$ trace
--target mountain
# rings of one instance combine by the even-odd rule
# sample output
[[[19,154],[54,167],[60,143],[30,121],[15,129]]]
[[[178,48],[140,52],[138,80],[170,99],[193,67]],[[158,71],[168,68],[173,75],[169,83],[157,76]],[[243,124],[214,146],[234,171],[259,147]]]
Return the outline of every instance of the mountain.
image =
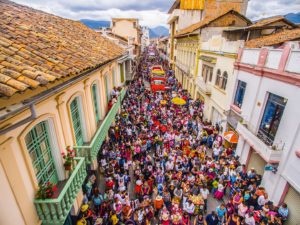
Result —
[[[80,22],[84,24],[88,27],[92,29],[99,29],[101,27],[110,27],[110,21],[99,21],[87,19],[81,19]]]
[[[285,18],[289,20],[294,23],[299,24],[300,22],[300,12],[296,13],[290,13],[285,15]]]
[[[158,26],[154,28],[150,28],[149,33],[150,38],[155,38],[164,36],[168,36],[169,35],[169,31],[166,27],[162,26]]]

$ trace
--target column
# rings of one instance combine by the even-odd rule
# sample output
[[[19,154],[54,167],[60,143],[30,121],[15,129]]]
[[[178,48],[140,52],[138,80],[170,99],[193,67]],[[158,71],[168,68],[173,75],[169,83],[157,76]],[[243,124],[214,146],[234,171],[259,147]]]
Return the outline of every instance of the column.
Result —
[[[93,104],[92,100],[91,85],[90,79],[89,78],[85,80],[84,81],[84,90],[86,98],[86,102],[87,114],[85,119],[88,120],[89,120],[90,128],[90,133],[92,134],[90,139],[89,140],[90,141],[92,140],[90,140],[93,136],[93,134],[95,134],[97,128],[96,125],[95,113]]]
[[[59,116],[59,120],[60,118],[59,124],[63,124],[65,125],[61,126],[63,133],[64,138],[66,146],[73,146],[74,142],[75,144],[75,138],[73,141],[72,128],[72,121],[67,110],[67,106],[65,98],[65,93],[63,92],[62,94],[58,95],[55,99],[57,104],[56,106]],[[69,123],[69,126],[66,125],[66,120],[68,125]]]

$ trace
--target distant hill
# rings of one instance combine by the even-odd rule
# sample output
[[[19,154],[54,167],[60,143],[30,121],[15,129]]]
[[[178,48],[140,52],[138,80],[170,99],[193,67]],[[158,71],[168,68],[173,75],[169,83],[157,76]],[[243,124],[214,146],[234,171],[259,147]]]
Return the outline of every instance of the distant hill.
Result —
[[[87,19],[81,19],[80,22],[84,24],[88,27],[92,29],[99,29],[101,27],[110,27],[110,21],[99,21]]]
[[[300,24],[300,12],[296,13],[290,13],[285,15],[285,18],[289,20],[294,23],[299,24]]]
[[[166,27],[162,26],[158,26],[154,28],[150,28],[149,33],[150,38],[155,38],[164,36],[168,36],[169,35],[169,31]]]

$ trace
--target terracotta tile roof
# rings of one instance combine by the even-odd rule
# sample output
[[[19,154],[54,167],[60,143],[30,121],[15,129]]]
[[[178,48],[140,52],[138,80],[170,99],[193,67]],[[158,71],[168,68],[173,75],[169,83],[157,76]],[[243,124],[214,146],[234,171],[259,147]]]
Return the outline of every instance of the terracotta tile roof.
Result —
[[[237,12],[234,10],[228,10],[230,11],[223,12],[219,14],[212,16],[214,15],[210,15],[206,17],[202,20],[201,21],[194,24],[178,32],[175,36],[176,37],[185,36],[183,35],[189,34],[197,30],[198,29],[202,28],[208,25],[214,21],[230,13],[233,13],[241,17],[247,21],[249,23],[251,23],[251,21],[247,18],[241,14]]]
[[[274,16],[272,17],[264,18],[260,20],[259,20],[252,25],[247,28],[249,29],[258,28],[267,26],[272,24],[273,23],[277,22],[282,21],[295,28],[298,26],[296,25],[290,21],[285,18],[284,16]]]
[[[123,50],[112,42],[102,37],[97,33],[78,22],[62,18],[5,0],[0,0],[0,97],[9,97],[18,92],[22,92],[30,88],[35,88],[41,85],[46,85],[51,82],[66,76],[73,76],[86,70],[91,69],[123,54]]]
[[[283,43],[287,41],[291,41],[295,40],[300,39],[300,28],[296,28],[298,29],[286,30],[285,30],[281,32],[275,33],[271,35],[266,36],[250,40],[245,43],[245,47],[252,48],[259,48],[264,46],[268,46],[277,45]]]

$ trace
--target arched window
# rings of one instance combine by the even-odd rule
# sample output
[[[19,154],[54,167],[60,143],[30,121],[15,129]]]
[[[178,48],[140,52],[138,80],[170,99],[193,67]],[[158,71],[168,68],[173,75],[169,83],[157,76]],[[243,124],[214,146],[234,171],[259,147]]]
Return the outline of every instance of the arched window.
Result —
[[[224,91],[226,88],[228,77],[228,75],[226,71],[223,72],[221,87]]]
[[[58,177],[51,151],[52,147],[51,142],[49,131],[49,125],[47,121],[42,121],[31,129],[25,137],[25,141],[32,163],[37,179],[39,184],[43,184],[49,181],[53,183],[57,183]]]
[[[94,109],[95,116],[96,122],[96,124],[98,124],[101,118],[100,113],[100,101],[98,85],[95,83],[93,83],[91,88],[92,93],[92,97]]]
[[[80,101],[79,97],[77,97],[71,102],[70,107],[71,115],[73,127],[74,134],[76,142],[76,145],[79,146],[83,144],[84,142],[84,134],[81,115],[80,106]]]
[[[217,71],[217,73],[215,85],[218,86],[219,86],[221,78],[221,72],[219,68]]]

